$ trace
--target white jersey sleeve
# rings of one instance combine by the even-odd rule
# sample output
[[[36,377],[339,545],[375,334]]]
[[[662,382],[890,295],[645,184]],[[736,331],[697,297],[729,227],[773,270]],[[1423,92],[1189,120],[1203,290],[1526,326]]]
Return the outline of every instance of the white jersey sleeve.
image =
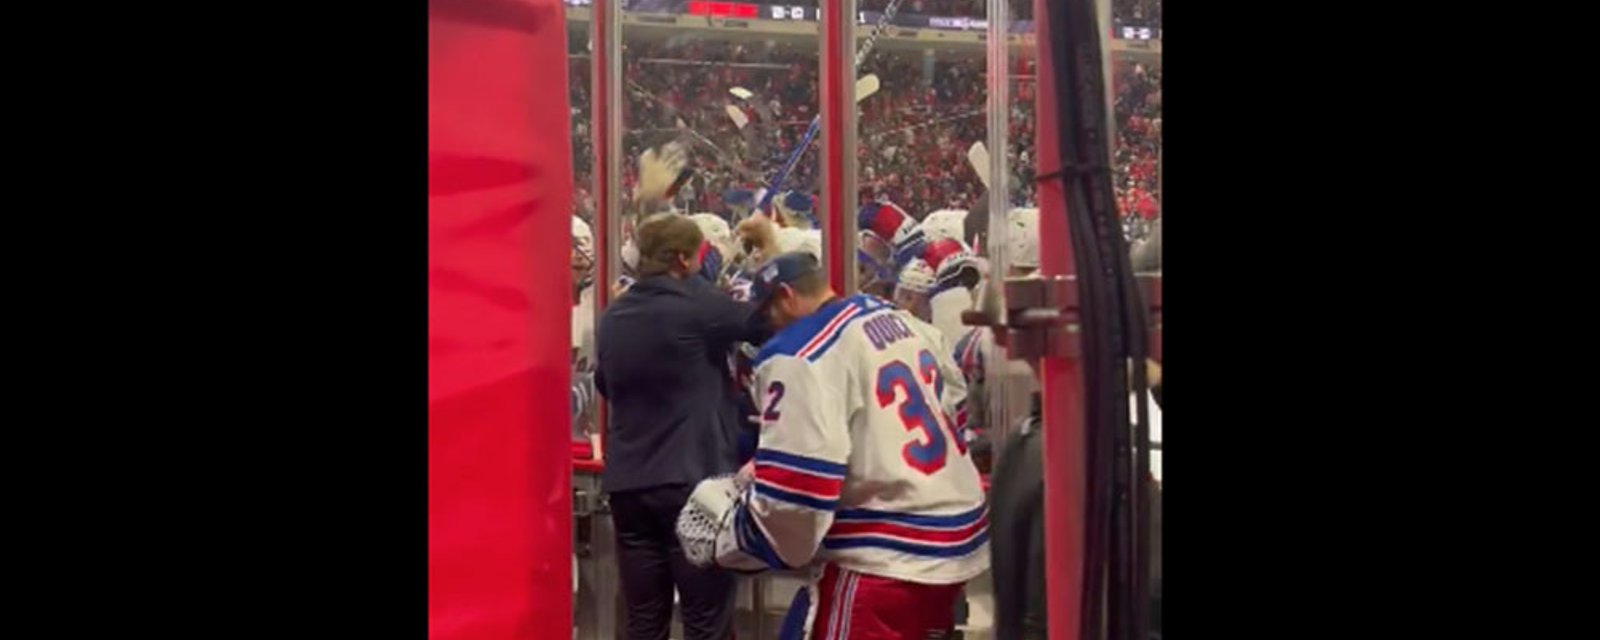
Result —
[[[846,405],[843,397],[846,387],[842,380],[828,379],[807,359],[786,354],[768,355],[758,363],[755,378],[762,431],[754,458],[754,479],[746,494],[744,506],[735,512],[732,528],[740,551],[771,568],[798,567],[810,563],[834,516],[844,481],[851,445]],[[731,567],[743,564],[718,559]]]
[[[771,567],[795,567],[818,559],[864,573],[929,584],[951,584],[967,580],[987,569],[987,506],[980,480],[946,406],[961,399],[964,385],[935,331],[879,298],[854,296],[831,303],[770,339],[756,359],[756,386],[760,393],[762,433],[755,459],[755,480],[725,531],[737,539],[740,558],[717,558],[720,565],[742,567],[752,557]]]

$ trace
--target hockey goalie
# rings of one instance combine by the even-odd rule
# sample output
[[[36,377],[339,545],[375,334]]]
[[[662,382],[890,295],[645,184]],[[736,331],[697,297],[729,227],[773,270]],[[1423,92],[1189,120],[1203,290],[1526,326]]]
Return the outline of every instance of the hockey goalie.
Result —
[[[866,295],[838,296],[830,289],[815,257],[804,251],[781,254],[756,270],[750,298],[778,332],[761,348],[754,365],[761,433],[753,462],[737,475],[701,481],[680,516],[677,532],[690,562],[742,571],[801,569],[810,572],[810,584],[798,596],[784,638],[940,638],[953,627],[954,603],[964,583],[988,568],[988,511],[979,477],[951,418],[966,394],[964,378],[932,326],[878,298]]]

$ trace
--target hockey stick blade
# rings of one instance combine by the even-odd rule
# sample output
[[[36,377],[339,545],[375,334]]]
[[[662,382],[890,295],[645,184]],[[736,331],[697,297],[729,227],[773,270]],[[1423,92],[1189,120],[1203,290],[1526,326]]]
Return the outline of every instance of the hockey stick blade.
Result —
[[[973,143],[966,154],[969,164],[975,172],[986,190],[990,189],[990,155],[983,141]]]
[[[879,77],[874,73],[870,73],[856,80],[855,87],[855,102],[858,104],[866,98],[878,92],[881,87],[881,83]]]
[[[734,123],[738,129],[742,131],[750,122],[748,117],[740,107],[731,104],[726,106],[726,113]]]

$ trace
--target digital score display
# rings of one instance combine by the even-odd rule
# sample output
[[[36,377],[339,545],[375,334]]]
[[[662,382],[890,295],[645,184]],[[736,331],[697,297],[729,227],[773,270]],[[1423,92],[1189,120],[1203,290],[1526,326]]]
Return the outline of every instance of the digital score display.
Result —
[[[1150,27],[1140,27],[1126,26],[1121,28],[1120,38],[1130,40],[1150,40],[1155,39],[1156,35],[1155,31]]]
[[[774,20],[809,21],[820,21],[820,8],[814,6],[812,7],[783,5],[762,5],[761,17]]]
[[[726,2],[690,1],[687,6],[687,14],[692,15],[710,17],[748,19],[756,19],[762,17],[759,5],[746,3]]]

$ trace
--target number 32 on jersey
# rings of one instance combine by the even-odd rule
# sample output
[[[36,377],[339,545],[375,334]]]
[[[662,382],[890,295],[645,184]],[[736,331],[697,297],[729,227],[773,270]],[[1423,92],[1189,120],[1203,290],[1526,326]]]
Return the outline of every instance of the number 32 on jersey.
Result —
[[[947,439],[947,430],[953,430],[955,424],[944,412],[937,398],[942,397],[944,385],[935,356],[926,349],[919,351],[916,371],[899,359],[879,367],[875,387],[875,396],[879,408],[889,409],[902,394],[903,398],[895,409],[902,424],[907,431],[919,431],[921,436],[903,446],[902,457],[908,465],[927,475],[940,471],[946,464],[947,442],[953,441],[959,454],[967,455],[967,446],[963,439],[951,431]],[[762,417],[766,423],[780,419],[778,406],[786,391],[781,381],[774,381],[768,386],[766,404]],[[931,385],[935,391],[935,402],[930,404],[923,391],[923,385]]]
[[[906,444],[902,450],[903,458],[908,465],[930,476],[942,469],[946,463],[947,429],[953,429],[954,423],[944,413],[939,400],[943,393],[944,384],[934,354],[924,349],[918,353],[917,371],[913,371],[905,362],[896,360],[879,368],[876,385],[876,399],[880,408],[889,408],[903,392],[904,398],[898,405],[898,415],[904,428],[909,431],[920,431],[923,437]],[[951,432],[947,441],[954,441],[959,454],[966,455],[968,446],[959,435]],[[922,390],[922,384],[933,386],[936,396],[931,405]]]

